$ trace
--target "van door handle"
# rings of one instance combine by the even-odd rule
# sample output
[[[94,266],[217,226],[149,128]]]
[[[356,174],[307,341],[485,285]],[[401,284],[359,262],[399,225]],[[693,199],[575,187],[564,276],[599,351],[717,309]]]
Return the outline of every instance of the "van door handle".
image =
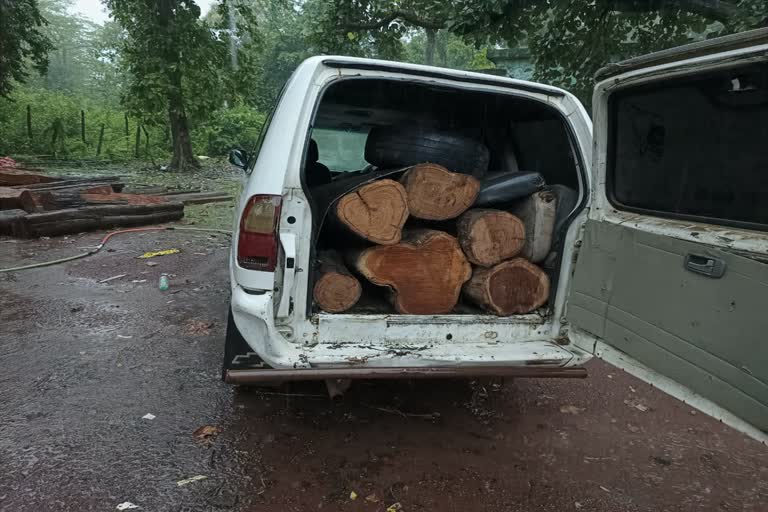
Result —
[[[713,278],[720,278],[724,275],[726,267],[725,261],[721,259],[703,255],[688,253],[685,258],[685,267],[688,271]]]

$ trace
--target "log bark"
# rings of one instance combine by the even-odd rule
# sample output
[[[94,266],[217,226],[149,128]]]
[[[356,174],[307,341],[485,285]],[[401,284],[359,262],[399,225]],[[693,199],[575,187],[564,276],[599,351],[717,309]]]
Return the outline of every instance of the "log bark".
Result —
[[[341,197],[334,208],[335,216],[342,225],[357,235],[376,244],[387,245],[397,244],[400,240],[402,235],[402,228],[408,217],[409,213],[406,194],[402,185],[395,181],[387,179],[381,179],[367,184],[356,190]]]
[[[11,235],[13,231],[13,225],[23,219],[27,214],[24,210],[18,209],[11,209],[7,210],[0,210],[0,235]]]
[[[16,169],[4,168],[0,173],[0,186],[11,186],[47,183],[56,181],[56,178]]]
[[[0,187],[0,210],[21,209],[30,212],[35,211],[36,207],[32,194],[28,190],[22,189],[18,189],[7,187]]]
[[[548,276],[538,267],[522,258],[516,258],[501,263],[491,268],[476,267],[470,280],[464,285],[463,290],[464,295],[476,304],[497,315],[504,316],[529,313],[545,304],[549,296],[550,284]]]
[[[344,264],[342,258],[337,251],[322,251],[318,257],[320,262],[319,277],[314,285],[313,296],[316,303],[322,310],[331,313],[340,313],[346,311],[354,306],[360,298],[363,289],[358,279],[352,275]]]
[[[500,262],[518,255],[523,250],[526,238],[525,227],[522,221],[517,217],[505,211],[489,209],[473,209],[463,214],[457,221],[458,240],[467,258],[471,263],[485,267],[490,267]]]
[[[374,284],[389,287],[392,291],[391,299],[397,312],[403,314],[442,314],[450,312],[455,306],[462,286],[471,276],[471,266],[465,257],[456,239],[447,233],[431,230],[415,230],[406,232],[401,242],[395,245],[372,247],[350,255],[351,260],[358,271]]]
[[[472,206],[478,193],[480,185],[477,179],[469,175],[452,172],[440,165],[429,163],[417,165],[408,170],[400,180],[406,190],[410,214],[416,218],[428,220],[443,220],[455,218]]]
[[[183,204],[175,202],[166,204],[146,205],[103,205],[53,211],[33,214],[29,214],[15,222],[12,227],[13,236],[25,238],[66,234],[98,229],[106,229],[123,226],[131,226],[162,223],[177,220],[183,217]]]

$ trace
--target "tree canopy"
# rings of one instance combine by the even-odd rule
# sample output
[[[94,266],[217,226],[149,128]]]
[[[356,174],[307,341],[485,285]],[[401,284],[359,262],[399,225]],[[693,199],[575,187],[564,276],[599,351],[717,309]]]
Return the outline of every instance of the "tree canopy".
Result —
[[[14,82],[22,83],[29,77],[28,68],[29,63],[42,73],[46,71],[48,64],[48,53],[53,47],[51,42],[41,29],[47,24],[41,14],[36,0],[0,0],[0,97],[8,97],[14,86]]]

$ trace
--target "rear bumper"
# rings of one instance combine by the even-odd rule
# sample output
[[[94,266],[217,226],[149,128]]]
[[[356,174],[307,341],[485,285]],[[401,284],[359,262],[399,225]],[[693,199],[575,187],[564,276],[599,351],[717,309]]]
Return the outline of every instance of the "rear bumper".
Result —
[[[341,378],[389,379],[406,378],[435,378],[468,376],[579,377],[579,368],[589,359],[588,355],[572,347],[563,347],[552,341],[540,340],[513,343],[497,342],[464,342],[455,339],[450,343],[403,343],[379,341],[369,334],[365,342],[350,340],[325,343],[321,340],[311,344],[291,340],[282,334],[274,324],[274,307],[271,293],[255,294],[249,293],[234,285],[231,300],[232,313],[236,326],[249,346],[272,370],[257,369],[253,375],[242,370],[232,370],[228,382],[277,380],[319,380]],[[296,334],[302,340],[309,336]]]
[[[231,384],[246,384],[250,383],[345,379],[422,379],[476,377],[518,377],[541,378],[584,378],[588,375],[586,369],[582,367],[547,368],[514,367],[508,366],[464,366],[460,367],[393,367],[298,369],[260,370],[229,370],[225,372],[224,381]]]

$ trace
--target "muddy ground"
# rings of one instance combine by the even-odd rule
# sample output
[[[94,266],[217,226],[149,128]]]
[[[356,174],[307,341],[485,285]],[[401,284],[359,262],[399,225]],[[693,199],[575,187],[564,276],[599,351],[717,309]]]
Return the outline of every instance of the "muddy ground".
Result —
[[[588,380],[516,380],[503,383],[454,381],[358,382],[341,402],[329,402],[321,385],[299,385],[265,392],[232,389],[219,381],[228,292],[227,236],[169,232],[117,237],[108,249],[88,259],[33,271],[0,274],[0,509],[11,511],[109,511],[128,501],[146,511],[234,510],[239,511],[599,511],[764,511],[768,505],[768,448],[601,362],[591,362]],[[0,268],[64,256],[97,243],[100,233],[38,241],[0,240]],[[181,253],[144,260],[134,258],[148,250],[179,248]],[[161,271],[173,274],[170,291],[160,292],[156,284]],[[208,438],[193,432],[207,425]],[[98,282],[121,273],[127,276],[102,283]]]

